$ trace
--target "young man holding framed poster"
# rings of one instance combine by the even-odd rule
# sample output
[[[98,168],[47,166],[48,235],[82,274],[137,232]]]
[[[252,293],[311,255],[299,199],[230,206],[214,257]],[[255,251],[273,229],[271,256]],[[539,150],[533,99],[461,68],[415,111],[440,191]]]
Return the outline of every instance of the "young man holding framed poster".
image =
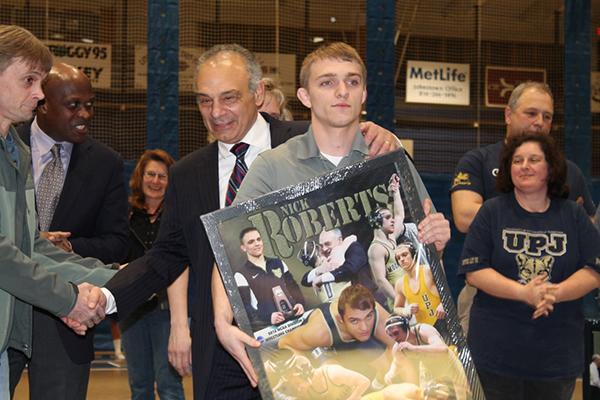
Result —
[[[366,99],[366,69],[356,50],[343,43],[332,43],[316,50],[307,56],[303,63],[300,74],[301,88],[297,90],[300,101],[311,110],[311,126],[307,132],[274,150],[259,155],[246,177],[236,197],[238,203],[340,168],[346,167],[364,160],[368,153],[359,129],[359,121],[362,105]],[[221,280],[217,274],[213,274],[212,284],[213,306],[215,313],[215,326],[218,338],[226,350],[239,362],[253,386],[257,385],[258,379],[246,352],[245,345],[258,347],[259,343],[232,324],[233,314]],[[450,237],[449,223],[441,213],[430,213],[431,203],[427,201],[426,217],[419,224],[419,240],[426,244],[434,244],[438,251],[442,251]],[[419,187],[419,192],[426,196],[426,191],[412,164],[411,172]]]

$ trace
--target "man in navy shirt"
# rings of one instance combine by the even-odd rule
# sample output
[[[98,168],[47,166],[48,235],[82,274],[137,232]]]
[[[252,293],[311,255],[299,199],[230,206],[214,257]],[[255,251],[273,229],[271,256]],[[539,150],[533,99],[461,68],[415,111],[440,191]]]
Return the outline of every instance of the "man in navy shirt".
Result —
[[[498,172],[500,156],[504,141],[499,142],[467,152],[458,163],[450,191],[452,210],[454,222],[458,230],[464,233],[468,232],[471,223],[485,200],[495,197],[499,194],[496,189],[496,176]],[[552,93],[547,84],[538,82],[527,82],[519,85],[513,90],[504,112],[506,127],[506,137],[527,132],[550,134],[551,126],[554,112],[554,103]],[[572,161],[567,161],[567,182],[570,190],[569,198],[583,205],[586,212],[591,218],[595,212],[595,207],[581,170]],[[476,292],[474,288],[467,285],[460,293],[458,301],[458,312],[460,322],[466,334],[468,330],[468,322],[471,304]]]

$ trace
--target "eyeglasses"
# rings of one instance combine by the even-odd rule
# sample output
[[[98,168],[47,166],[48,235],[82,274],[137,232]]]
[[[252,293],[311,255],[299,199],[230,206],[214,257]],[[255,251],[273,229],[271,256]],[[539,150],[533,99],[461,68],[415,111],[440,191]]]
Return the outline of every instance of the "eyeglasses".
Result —
[[[146,171],[145,173],[144,171],[144,176],[150,178],[148,179],[154,180],[157,176],[159,179],[159,180],[163,181],[167,180],[168,176],[167,174],[158,173],[153,171]]]

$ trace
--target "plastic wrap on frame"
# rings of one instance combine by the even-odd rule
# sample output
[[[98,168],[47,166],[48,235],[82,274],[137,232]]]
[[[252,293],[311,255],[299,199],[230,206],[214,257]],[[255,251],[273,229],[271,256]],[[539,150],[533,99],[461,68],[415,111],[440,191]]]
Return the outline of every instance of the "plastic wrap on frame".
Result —
[[[472,398],[477,400],[486,398],[481,387],[475,367],[466,343],[466,339],[460,325],[455,304],[454,304],[442,264],[433,245],[427,245],[426,250],[434,280],[440,294],[441,301],[445,309],[450,317],[447,320],[450,336],[450,341],[457,346],[458,352],[458,357],[464,367],[472,394]],[[426,217],[425,216],[409,166],[407,156],[398,158],[396,165],[396,170],[400,178],[401,184],[404,188],[405,195],[404,200],[407,204],[410,211],[411,215],[417,224]]]
[[[402,150],[352,165],[276,191],[249,201],[208,214],[201,217],[206,229],[227,292],[231,303],[238,326],[249,335],[253,335],[252,325],[237,287],[230,259],[227,254],[228,250],[239,251],[239,242],[236,243],[236,249],[229,249],[225,244],[223,225],[242,216],[247,216],[265,209],[273,209],[282,204],[291,204],[292,201],[310,196],[318,196],[330,186],[343,183],[343,189],[354,194],[345,182],[362,174],[366,176],[375,176],[380,171],[393,171],[399,175],[402,189],[404,203],[414,223],[418,224],[424,217],[420,196],[410,170],[408,158]],[[456,308],[452,299],[442,266],[434,247],[430,245],[425,248],[434,280],[439,292],[441,301],[447,313],[447,333],[446,344],[455,347],[458,360],[462,363],[468,384],[468,399],[485,399],[457,317]],[[259,378],[259,386],[263,399],[274,399],[274,393],[269,384],[259,349],[247,349]],[[233,247],[231,237],[228,246]]]

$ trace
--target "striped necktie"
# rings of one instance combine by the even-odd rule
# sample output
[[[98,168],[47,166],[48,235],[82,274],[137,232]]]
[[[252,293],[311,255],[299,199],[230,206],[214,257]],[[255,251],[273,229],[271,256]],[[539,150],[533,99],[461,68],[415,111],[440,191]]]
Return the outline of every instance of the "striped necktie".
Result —
[[[243,180],[247,172],[248,168],[245,162],[244,157],[250,145],[246,143],[240,142],[233,146],[230,151],[236,156],[236,160],[234,168],[230,177],[226,193],[225,206],[231,205]]]
[[[59,200],[64,182],[64,170],[60,155],[62,146],[61,144],[55,144],[51,149],[52,159],[46,165],[40,177],[37,188],[36,195],[40,229],[42,231],[47,231],[51,224],[54,212]]]

